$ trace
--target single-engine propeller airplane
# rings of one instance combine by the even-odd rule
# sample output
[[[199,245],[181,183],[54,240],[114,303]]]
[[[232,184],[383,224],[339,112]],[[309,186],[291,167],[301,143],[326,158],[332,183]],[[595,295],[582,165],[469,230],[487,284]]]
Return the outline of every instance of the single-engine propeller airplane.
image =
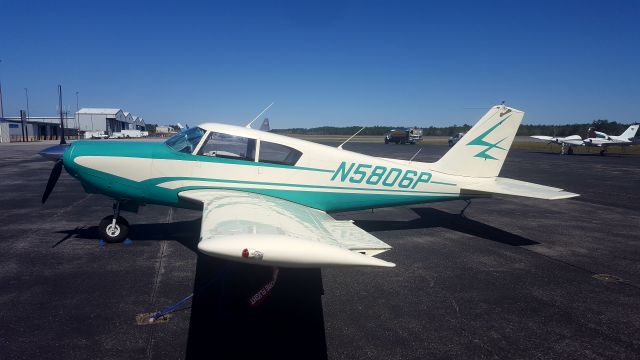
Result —
[[[565,154],[565,148],[568,147],[566,152],[570,155],[573,154],[573,146],[601,147],[600,155],[604,155],[608,146],[625,146],[634,145],[633,139],[636,135],[639,127],[640,126],[636,124],[630,126],[620,135],[616,136],[608,135],[605,133],[597,131],[593,128],[589,128],[587,134],[587,138],[583,139],[578,135],[573,135],[566,137],[556,137],[537,135],[531,136],[532,138],[550,143],[560,144],[562,147],[561,154]]]
[[[126,238],[129,226],[120,211],[136,211],[141,204],[152,204],[202,210],[201,234],[198,249],[211,256],[248,263],[287,267],[315,267],[345,265],[391,267],[395,264],[373,257],[392,247],[347,221],[336,221],[327,212],[333,212],[486,197],[495,193],[553,200],[578,196],[561,189],[500,177],[499,173],[524,115],[522,111],[500,105],[492,107],[460,141],[435,163],[379,158],[328,146],[250,128],[214,123],[206,123],[178,133],[163,143],[146,142],[78,141],[45,149],[40,154],[56,162],[42,198],[43,204],[50,195],[63,168],[80,182],[86,192],[102,194],[114,199],[113,214],[102,219],[98,229],[106,242],[119,242]]]

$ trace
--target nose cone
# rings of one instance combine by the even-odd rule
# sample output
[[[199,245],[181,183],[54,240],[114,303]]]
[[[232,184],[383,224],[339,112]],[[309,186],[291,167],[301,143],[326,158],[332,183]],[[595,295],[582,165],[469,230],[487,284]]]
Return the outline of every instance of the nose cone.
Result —
[[[39,156],[40,155],[47,159],[52,161],[56,161],[62,158],[65,151],[69,148],[70,144],[60,144],[58,145],[52,146],[45,149],[39,152]]]

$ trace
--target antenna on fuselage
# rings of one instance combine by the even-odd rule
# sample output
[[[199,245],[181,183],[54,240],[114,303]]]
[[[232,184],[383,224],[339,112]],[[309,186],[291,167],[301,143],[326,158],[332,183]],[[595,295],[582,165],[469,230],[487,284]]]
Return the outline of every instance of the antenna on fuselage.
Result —
[[[422,148],[420,148],[409,160],[409,162],[412,162],[417,155],[421,152]]]
[[[259,114],[249,123],[244,127],[248,128],[251,128],[252,123],[254,122],[268,110],[274,103],[273,101],[269,106],[268,106]]]
[[[338,147],[339,149],[343,149],[343,145],[344,145],[353,138],[357,135],[363,130],[366,128],[364,127],[362,127],[362,128],[355,133],[355,134],[350,137],[340,145]]]

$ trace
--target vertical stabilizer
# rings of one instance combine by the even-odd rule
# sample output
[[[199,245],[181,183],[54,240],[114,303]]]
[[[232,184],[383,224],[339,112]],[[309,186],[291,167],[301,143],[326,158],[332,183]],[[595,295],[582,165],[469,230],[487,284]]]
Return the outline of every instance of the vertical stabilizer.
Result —
[[[622,138],[631,140],[630,139],[636,136],[639,126],[639,125],[635,124],[637,125],[633,125],[626,129],[620,136]]]
[[[432,170],[453,175],[475,177],[497,177],[514,139],[519,126],[524,116],[524,112],[502,105],[492,107],[472,128],[469,132],[448,151],[440,160],[433,164]]]
[[[270,129],[269,119],[267,118],[265,118],[262,124],[259,129],[259,130],[268,132],[272,129]]]

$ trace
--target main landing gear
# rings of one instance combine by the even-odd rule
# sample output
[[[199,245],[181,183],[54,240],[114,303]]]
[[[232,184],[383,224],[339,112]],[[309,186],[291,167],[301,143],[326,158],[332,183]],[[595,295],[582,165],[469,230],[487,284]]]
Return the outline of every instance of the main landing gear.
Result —
[[[113,208],[113,215],[107,216],[100,221],[99,228],[101,239],[108,243],[118,243],[124,241],[127,237],[129,230],[129,224],[124,218],[120,216],[120,204],[118,201],[114,201]]]
[[[568,146],[564,143],[562,143],[561,148],[561,155],[565,155],[566,154],[571,155],[573,154],[573,150],[571,145]]]

